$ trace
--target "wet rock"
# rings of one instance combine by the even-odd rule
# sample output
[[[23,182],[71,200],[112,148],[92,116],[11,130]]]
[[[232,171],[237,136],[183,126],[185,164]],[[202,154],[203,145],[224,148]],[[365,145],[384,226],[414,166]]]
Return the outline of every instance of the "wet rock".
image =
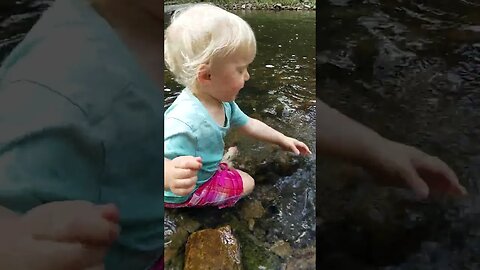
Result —
[[[308,110],[310,108],[315,106],[316,104],[316,100],[314,99],[310,100],[303,101],[300,105],[300,109],[303,110]]]
[[[289,243],[282,240],[279,240],[281,241],[277,241],[275,244],[274,243],[270,249],[272,251],[277,255],[283,258],[285,258],[291,256],[292,253],[292,249]]]
[[[260,201],[256,200],[247,200],[242,206],[241,211],[241,215],[243,219],[247,220],[252,219],[256,219],[260,218],[265,214],[265,210]]]
[[[263,205],[267,205],[272,204],[274,200],[278,198],[279,194],[279,193],[278,189],[273,189],[269,186],[265,185],[260,185],[255,187],[255,193],[251,196],[255,195],[255,198],[260,198],[263,204]]]
[[[182,251],[189,235],[200,227],[200,223],[186,215],[178,214],[176,210],[165,210],[164,226],[164,230],[165,248],[164,255],[166,266],[181,265],[183,264],[183,258],[178,258]]]
[[[228,135],[225,146],[238,145],[239,154],[233,162],[234,167],[246,172],[250,174],[254,178],[257,183],[274,183],[279,177],[292,175],[296,171],[306,162],[304,162],[305,158],[300,156],[296,156],[288,152],[281,149],[277,146],[263,143],[243,137],[237,132],[233,132]]]
[[[268,158],[261,160],[254,158],[250,160],[250,164],[247,163],[246,166],[250,166],[253,173],[254,179],[259,182],[275,182],[279,177],[286,176],[293,174],[300,166],[300,159],[294,156],[287,152],[280,149],[276,149],[270,153],[270,155]]]
[[[315,270],[316,268],[316,248],[314,247],[304,249],[295,251],[292,255],[292,257],[288,260],[286,268],[286,270]],[[340,268],[335,268],[338,269]]]
[[[280,103],[281,104],[276,105],[275,109],[274,110],[276,115],[282,115],[285,109],[286,109],[285,106],[286,105],[284,105]]]
[[[255,224],[255,220],[253,219],[249,219],[248,222],[248,227],[250,231],[253,231],[254,229]]]
[[[247,220],[249,230],[253,232],[255,224],[255,219],[261,218],[265,213],[265,209],[263,207],[261,202],[257,200],[248,200],[243,204],[241,210],[240,214],[242,218],[242,219]]]
[[[215,229],[206,229],[193,233],[188,239],[185,255],[185,266],[184,270],[200,270],[205,269],[214,270],[216,269],[221,270],[225,269],[238,270],[242,269],[240,258],[240,247],[238,241],[233,234],[230,226],[229,225]]]
[[[239,239],[242,244],[242,263],[245,269],[279,269],[281,264],[280,258],[275,254],[266,248],[263,243],[253,236],[250,232],[246,231],[238,231],[237,235]]]

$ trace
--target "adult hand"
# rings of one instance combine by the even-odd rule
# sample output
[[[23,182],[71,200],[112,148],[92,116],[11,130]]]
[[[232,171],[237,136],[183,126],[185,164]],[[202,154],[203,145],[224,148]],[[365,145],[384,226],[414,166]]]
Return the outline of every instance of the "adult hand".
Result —
[[[373,171],[379,173],[395,183],[411,188],[419,198],[425,199],[431,192],[439,192],[454,195],[466,195],[468,191],[460,184],[456,175],[450,167],[444,162],[438,158],[427,154],[414,147],[384,139],[380,144],[375,147],[374,153],[372,161],[369,165]]]
[[[58,270],[62,269],[83,270],[104,269],[104,258],[109,246],[118,236],[120,229],[118,225],[119,213],[116,207],[112,205],[96,206],[86,201],[66,201],[64,202],[53,202],[38,206],[21,216],[11,217],[0,219],[0,265],[0,269],[21,270]]]
[[[171,160],[165,160],[165,189],[169,189],[175,194],[183,196],[187,195],[191,193],[195,187],[196,183],[198,179],[197,175],[202,166],[202,162],[200,157],[186,156],[181,156],[175,158]]]

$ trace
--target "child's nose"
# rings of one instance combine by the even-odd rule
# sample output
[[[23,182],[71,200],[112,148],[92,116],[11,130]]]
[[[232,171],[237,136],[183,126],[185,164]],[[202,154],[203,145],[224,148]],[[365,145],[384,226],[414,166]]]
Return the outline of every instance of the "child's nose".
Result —
[[[250,77],[249,72],[247,71],[245,72],[244,81],[248,81]]]

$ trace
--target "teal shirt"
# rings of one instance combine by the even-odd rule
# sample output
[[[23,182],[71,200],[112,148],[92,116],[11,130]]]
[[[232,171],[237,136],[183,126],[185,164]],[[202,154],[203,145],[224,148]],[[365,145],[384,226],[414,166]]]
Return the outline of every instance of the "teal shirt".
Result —
[[[60,0],[47,10],[23,40],[3,62],[0,74],[0,204],[21,214],[46,202],[69,200],[86,200],[97,204],[114,203],[120,210],[121,234],[108,253],[106,259],[106,269],[123,270],[148,269],[163,253],[163,140],[163,93],[143,71],[132,55],[103,18],[89,5],[87,0]]]
[[[214,173],[217,169],[222,158],[225,146],[224,142],[224,138],[228,130],[232,127],[245,125],[248,121],[249,117],[241,111],[235,102],[223,102],[226,119],[224,126],[219,126],[210,115],[207,110],[198,99],[194,96],[190,90],[185,89],[165,112],[164,121],[164,153],[166,158],[171,159],[180,156],[200,156],[202,159],[202,168],[198,173],[198,179],[196,187],[192,193],[202,184],[206,182]],[[185,201],[192,195],[180,196],[175,194],[168,190],[165,190],[164,195],[165,201],[171,203],[180,203]]]

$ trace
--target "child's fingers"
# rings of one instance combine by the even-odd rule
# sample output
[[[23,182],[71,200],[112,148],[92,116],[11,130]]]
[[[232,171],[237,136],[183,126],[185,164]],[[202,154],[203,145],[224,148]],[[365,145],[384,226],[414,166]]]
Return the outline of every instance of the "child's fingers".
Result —
[[[307,154],[311,154],[313,153],[309,151],[311,150],[304,144],[303,143],[300,147],[302,154],[307,155]]]
[[[428,186],[424,181],[417,173],[413,168],[405,168],[401,173],[402,178],[406,185],[412,189],[415,192],[419,199],[425,199],[429,196],[430,190]]]
[[[197,176],[198,171],[196,170],[191,169],[187,169],[177,168],[173,173],[174,179],[186,179],[191,178]]]
[[[118,223],[120,218],[120,216],[119,209],[113,204],[109,204],[105,205],[101,205],[96,207],[99,208],[101,212],[101,216],[109,221],[114,223]]]
[[[302,141],[295,140],[294,143],[296,148],[300,150],[300,153],[304,155],[308,154],[312,154],[308,147],[305,143],[301,142]]]
[[[431,185],[442,190],[442,191],[451,193],[453,195],[466,195],[467,193],[466,189],[461,185],[456,175],[452,169],[445,163],[441,160],[435,157],[428,156],[418,161],[417,162],[416,166],[420,166],[423,170],[424,176],[427,181]]]
[[[40,269],[44,270],[51,269],[87,269],[93,267],[97,267],[102,265],[106,254],[106,248],[92,246],[88,246],[78,243],[63,243],[48,241],[40,241],[30,244],[29,248],[33,250],[32,254],[38,254],[38,256],[29,256],[29,261],[33,264],[29,267],[35,267],[35,269]],[[25,268],[29,270],[33,268]]]
[[[172,187],[171,190],[174,194],[181,196],[185,196],[190,194],[193,190],[195,186],[194,184],[193,186],[192,186],[188,188],[180,188]]]
[[[60,202],[47,204],[40,206],[22,217],[23,224],[30,230],[34,238],[38,239],[65,242],[76,242],[89,243],[97,245],[108,245],[117,238],[120,230],[119,226],[113,221],[118,220],[118,210],[114,205],[100,206],[96,206],[90,203],[79,201],[71,201],[69,202]]]
[[[120,232],[120,228],[117,224],[109,222],[104,219],[97,216],[84,216],[68,221],[64,221],[63,224],[57,222],[55,225],[52,225],[50,230],[41,232],[34,233],[34,238],[40,240],[52,240],[66,242],[79,242],[94,245],[109,245],[117,238]]]
[[[175,159],[174,158],[175,164],[174,162],[174,167],[184,169],[189,169],[198,170],[202,168],[201,158],[197,157],[187,156],[182,156]]]
[[[184,179],[174,179],[176,180],[172,183],[172,187],[175,188],[180,189],[178,188],[184,189],[188,189],[194,186],[195,186],[196,183],[198,179],[197,176],[195,176],[190,178]]]

